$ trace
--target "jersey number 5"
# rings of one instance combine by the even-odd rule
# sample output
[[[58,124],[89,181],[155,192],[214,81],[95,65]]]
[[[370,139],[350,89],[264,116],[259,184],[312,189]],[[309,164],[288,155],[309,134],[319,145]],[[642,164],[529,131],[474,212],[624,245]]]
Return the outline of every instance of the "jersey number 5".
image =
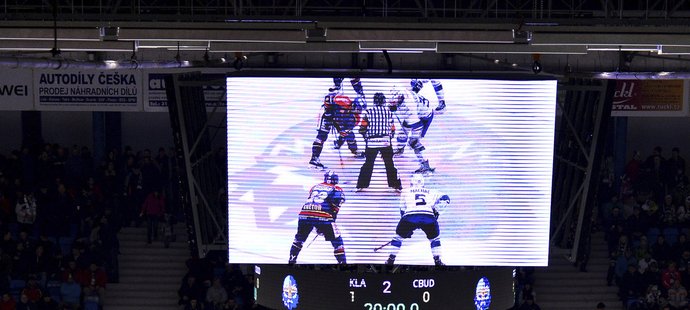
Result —
[[[415,203],[417,206],[426,205],[425,194],[415,194]]]

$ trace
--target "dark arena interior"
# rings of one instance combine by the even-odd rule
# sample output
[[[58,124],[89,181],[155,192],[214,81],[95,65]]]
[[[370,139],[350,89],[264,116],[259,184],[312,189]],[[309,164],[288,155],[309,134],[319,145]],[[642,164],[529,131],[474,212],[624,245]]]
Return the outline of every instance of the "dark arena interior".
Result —
[[[690,148],[690,1],[676,1],[290,0],[103,0],[25,0],[0,2],[0,204],[0,309],[146,310],[343,309],[390,310],[593,310],[690,310],[690,182],[684,157]]]

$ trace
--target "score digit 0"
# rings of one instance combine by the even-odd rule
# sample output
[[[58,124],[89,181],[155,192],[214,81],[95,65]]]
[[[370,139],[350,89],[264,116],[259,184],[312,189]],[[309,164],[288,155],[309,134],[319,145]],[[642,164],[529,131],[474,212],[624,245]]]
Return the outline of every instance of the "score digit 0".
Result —
[[[430,293],[428,291],[424,291],[422,295],[422,300],[424,303],[428,303],[430,300]]]

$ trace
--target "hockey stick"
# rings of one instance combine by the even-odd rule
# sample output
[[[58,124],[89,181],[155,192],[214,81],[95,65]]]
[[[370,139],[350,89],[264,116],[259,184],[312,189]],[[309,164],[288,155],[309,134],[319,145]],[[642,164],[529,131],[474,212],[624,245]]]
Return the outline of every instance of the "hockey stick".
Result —
[[[306,248],[310,248],[308,247],[318,238],[319,234],[317,234],[319,233],[315,234],[314,238],[307,244]]]
[[[339,146],[337,150],[338,152],[341,169],[343,172],[344,170],[344,162],[342,158],[341,149],[346,143],[346,141],[344,141],[343,145]],[[340,133],[336,130],[335,126],[332,127],[332,132],[334,133],[336,141],[338,141],[340,137]]]
[[[386,243],[381,245],[377,247],[372,251],[377,252],[383,248],[391,244],[392,242],[392,240],[391,240],[387,242]]]

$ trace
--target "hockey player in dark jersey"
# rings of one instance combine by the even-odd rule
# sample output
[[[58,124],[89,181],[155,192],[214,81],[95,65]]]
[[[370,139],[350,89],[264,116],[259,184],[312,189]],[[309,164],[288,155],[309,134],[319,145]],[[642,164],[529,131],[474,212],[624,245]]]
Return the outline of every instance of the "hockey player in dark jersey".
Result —
[[[313,168],[322,169],[327,169],[319,160],[324,144],[332,128],[338,135],[334,143],[334,148],[339,149],[343,144],[347,143],[348,149],[358,158],[364,158],[363,152],[359,151],[353,130],[355,126],[359,124],[359,115],[362,110],[366,109],[366,102],[364,98],[363,91],[359,79],[351,79],[352,85],[358,94],[357,98],[353,100],[342,92],[341,88],[342,78],[334,78],[334,82],[335,86],[329,89],[329,93],[325,96],[317,130],[317,135],[312,145],[312,155],[309,163]]]
[[[438,266],[443,265],[441,258],[441,250],[440,231],[438,223],[438,217],[440,213],[450,202],[449,196],[443,194],[437,190],[424,187],[424,176],[421,174],[413,174],[411,180],[411,186],[403,190],[401,195],[400,214],[402,216],[396,228],[396,236],[389,242],[393,249],[390,253],[386,263],[388,266],[394,264],[396,257],[400,250],[403,239],[410,238],[415,230],[420,229],[425,233],[429,241],[434,262]]]
[[[334,255],[338,264],[346,264],[346,259],[343,241],[335,222],[338,213],[341,206],[345,201],[344,191],[337,184],[339,180],[338,175],[331,171],[324,174],[324,182],[316,185],[311,188],[309,195],[299,214],[297,233],[291,246],[288,264],[295,264],[298,256],[306,240],[311,232],[315,229],[318,235],[323,235],[326,241],[330,241],[334,249]]]

